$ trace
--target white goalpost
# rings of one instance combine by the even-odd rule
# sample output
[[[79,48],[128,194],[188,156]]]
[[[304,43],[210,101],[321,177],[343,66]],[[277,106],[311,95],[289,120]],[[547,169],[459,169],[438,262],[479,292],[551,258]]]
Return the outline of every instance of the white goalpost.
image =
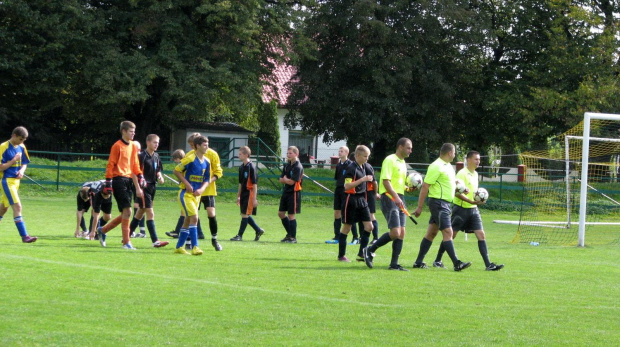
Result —
[[[589,243],[619,243],[617,228],[620,208],[620,170],[620,115],[588,112],[584,114],[584,120],[557,138],[564,141],[552,143],[547,149],[524,152],[520,156],[524,168],[522,205],[520,221],[510,221],[496,220],[495,223],[518,225],[517,234],[513,242],[529,242],[585,246],[586,225],[590,232],[595,232]],[[578,213],[578,223],[574,217],[574,213]]]
[[[590,137],[590,123],[592,119],[620,121],[620,115],[613,114],[595,113],[586,112],[584,116],[583,133],[582,162],[581,183],[580,194],[579,227],[578,232],[578,246],[583,247],[585,246],[585,234],[587,197],[588,183],[588,166]]]

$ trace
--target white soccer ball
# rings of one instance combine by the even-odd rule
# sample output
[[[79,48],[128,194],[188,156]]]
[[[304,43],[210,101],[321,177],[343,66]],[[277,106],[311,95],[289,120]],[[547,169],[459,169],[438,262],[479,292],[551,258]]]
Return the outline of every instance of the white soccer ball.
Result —
[[[489,194],[487,190],[484,188],[478,188],[478,189],[474,194],[474,200],[476,201],[480,201],[484,202],[485,201],[489,198]]]
[[[407,176],[406,185],[411,188],[420,189],[422,186],[423,182],[423,178],[419,173],[415,172],[413,172]]]
[[[455,184],[455,193],[458,194],[464,194],[467,188],[465,184],[462,180],[458,179],[456,179]]]

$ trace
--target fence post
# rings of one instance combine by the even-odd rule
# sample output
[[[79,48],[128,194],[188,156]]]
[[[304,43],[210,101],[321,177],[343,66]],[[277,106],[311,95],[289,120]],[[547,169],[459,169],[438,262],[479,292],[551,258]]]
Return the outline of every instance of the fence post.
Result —
[[[501,204],[502,200],[503,183],[503,175],[505,175],[500,173],[500,192],[499,201]]]
[[[56,179],[57,191],[59,191],[59,185],[60,167],[60,153],[58,153],[57,156],[57,175]]]

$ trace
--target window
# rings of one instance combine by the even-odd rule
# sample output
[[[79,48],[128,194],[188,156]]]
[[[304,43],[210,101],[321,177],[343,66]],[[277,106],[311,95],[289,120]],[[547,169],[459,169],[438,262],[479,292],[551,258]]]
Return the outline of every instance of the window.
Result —
[[[309,162],[309,156],[315,156],[314,149],[314,136],[308,135],[300,131],[289,131],[289,146],[296,146],[299,150],[299,158],[301,162],[305,163]]]

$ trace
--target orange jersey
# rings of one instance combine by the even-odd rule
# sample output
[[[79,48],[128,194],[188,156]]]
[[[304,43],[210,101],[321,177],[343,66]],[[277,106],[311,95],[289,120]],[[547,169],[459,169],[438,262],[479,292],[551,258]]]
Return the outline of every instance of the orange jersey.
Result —
[[[138,175],[142,173],[139,163],[137,146],[132,142],[128,143],[120,139],[112,146],[106,169],[106,178],[111,178],[121,176],[130,178],[132,174]]]

